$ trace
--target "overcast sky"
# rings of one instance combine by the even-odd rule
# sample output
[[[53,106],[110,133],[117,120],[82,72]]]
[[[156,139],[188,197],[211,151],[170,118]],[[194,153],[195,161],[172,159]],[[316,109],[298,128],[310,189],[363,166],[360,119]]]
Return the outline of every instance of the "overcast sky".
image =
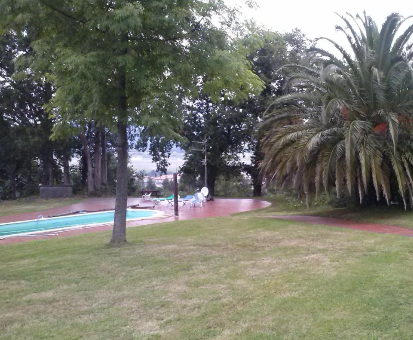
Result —
[[[148,152],[139,152],[135,150],[130,150],[130,163],[135,170],[144,170],[147,172],[149,172],[156,169],[156,164],[152,163],[152,159]],[[173,149],[171,153],[169,160],[170,165],[168,169],[170,171],[176,172],[183,163],[183,158],[184,154],[183,150]]]
[[[384,6],[380,1],[373,1],[369,0],[365,1],[347,0],[342,1],[310,0],[281,1],[269,0],[254,0],[260,7],[255,10],[249,9],[245,11],[246,15],[254,19],[257,23],[277,31],[284,32],[290,31],[295,28],[301,29],[308,37],[313,39],[318,37],[325,36],[332,38],[336,37],[337,33],[334,28],[340,21],[335,12],[343,15],[348,12],[355,16],[358,12],[361,16],[364,11],[375,20],[380,28],[387,16],[391,13],[396,12],[405,17],[413,15],[413,2],[396,0],[386,2]],[[243,4],[246,0],[225,0],[229,4],[235,6]]]
[[[358,12],[361,16],[364,11],[375,20],[380,30],[382,24],[390,13],[396,12],[405,17],[413,15],[413,2],[396,0],[390,1],[383,5],[378,1],[366,1],[346,0],[342,1],[310,0],[281,1],[271,0],[255,0],[259,7],[256,9],[252,9],[244,7],[245,0],[225,0],[229,5],[240,7],[247,18],[254,19],[258,25],[264,26],[275,31],[286,32],[299,28],[308,38],[313,39],[324,36],[338,41],[343,42],[339,33],[335,31],[335,25],[340,24],[340,20],[335,13],[336,12],[343,15],[348,12],[355,16]],[[131,152],[131,163],[136,170],[144,170],[146,171],[155,170],[156,166],[151,162],[151,158],[147,153]],[[169,168],[170,171],[175,171],[183,162],[183,153],[178,150],[174,150],[170,159],[171,166]],[[326,44],[321,46],[327,48]],[[413,23],[413,19],[409,23]]]

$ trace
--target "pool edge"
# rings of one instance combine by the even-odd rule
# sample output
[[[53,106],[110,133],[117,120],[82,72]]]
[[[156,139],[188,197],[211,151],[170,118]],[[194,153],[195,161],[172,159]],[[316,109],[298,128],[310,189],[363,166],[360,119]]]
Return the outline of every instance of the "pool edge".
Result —
[[[96,223],[79,225],[66,227],[35,231],[27,232],[23,233],[0,236],[0,240],[2,240],[11,237],[29,236],[35,234],[43,234],[51,232],[65,231],[72,230],[81,229],[85,229],[102,226],[108,226],[113,225],[113,220],[112,222],[102,223]],[[129,208],[126,210],[133,211],[146,211],[153,212],[154,215],[147,217],[143,217],[131,219],[126,220],[127,224],[129,222],[153,219],[158,219],[167,218],[169,215],[162,211],[153,210],[149,209],[137,209]],[[7,225],[24,222],[37,222],[37,218],[33,220],[28,220],[9,222],[0,224],[0,229],[2,225]],[[80,214],[74,214],[72,215],[68,215],[56,217],[52,217],[42,218],[42,220],[49,220],[65,218],[73,216],[77,216]],[[113,212],[116,210],[108,210],[104,211],[100,211],[91,213],[81,214],[84,215],[90,215],[97,214],[105,212]]]

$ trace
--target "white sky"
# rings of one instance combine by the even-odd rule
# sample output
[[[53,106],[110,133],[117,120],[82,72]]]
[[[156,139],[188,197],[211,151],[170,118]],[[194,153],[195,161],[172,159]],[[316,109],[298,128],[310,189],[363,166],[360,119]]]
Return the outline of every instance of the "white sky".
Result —
[[[148,152],[141,152],[134,150],[130,150],[129,153],[130,159],[130,163],[135,170],[144,170],[147,172],[149,172],[156,169],[156,164],[152,163],[152,159]],[[174,149],[171,153],[171,156],[168,160],[170,164],[168,170],[174,172],[178,170],[183,163],[183,159],[184,153],[182,150],[178,150]]]
[[[287,32],[297,28],[301,29],[308,37],[312,39],[324,36],[332,38],[337,37],[337,33],[334,28],[340,21],[335,12],[343,15],[348,12],[354,16],[358,14],[362,15],[364,11],[375,20],[379,28],[389,14],[396,12],[405,17],[413,15],[413,2],[407,1],[395,0],[388,2],[384,2],[368,0],[366,1],[346,0],[342,1],[310,0],[281,1],[269,0],[255,0],[259,7],[257,10],[249,9],[243,11],[248,17],[252,18],[259,24],[280,32]],[[230,6],[241,6],[246,0],[225,0]]]
[[[395,0],[385,3],[385,5],[378,1],[367,0],[367,1],[346,0],[342,1],[312,0],[279,1],[271,0],[254,0],[260,8],[252,9],[244,7],[245,0],[225,0],[228,5],[240,7],[247,18],[253,19],[257,24],[279,32],[289,32],[296,28],[300,29],[308,38],[313,39],[320,37],[325,37],[332,38],[345,46],[341,34],[335,31],[335,26],[342,23],[341,19],[334,12],[344,15],[348,12],[354,16],[358,14],[362,15],[364,11],[374,19],[380,30],[382,24],[389,14],[396,12],[405,17],[413,15],[413,2],[407,1]],[[143,170],[150,171],[156,168],[148,154],[134,151],[131,158],[131,162],[136,170]],[[175,171],[179,166],[183,164],[183,153],[176,152],[172,154],[170,161],[171,165],[168,170]],[[324,43],[321,47],[328,48]],[[409,23],[413,24],[413,18]]]

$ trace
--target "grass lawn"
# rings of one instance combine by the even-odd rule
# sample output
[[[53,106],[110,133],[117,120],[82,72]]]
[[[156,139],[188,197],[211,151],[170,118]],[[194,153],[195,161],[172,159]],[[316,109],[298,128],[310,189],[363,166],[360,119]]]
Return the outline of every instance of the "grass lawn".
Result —
[[[305,203],[293,197],[280,195],[272,198],[266,199],[273,204],[268,208],[257,211],[246,212],[238,214],[238,216],[260,216],[283,215],[296,214],[322,216],[354,220],[365,222],[391,225],[404,227],[413,229],[413,209],[408,207],[406,211],[403,206],[373,206],[365,208],[334,208],[325,204],[313,204],[308,210]]]
[[[41,199],[37,197],[29,197],[16,200],[8,201],[0,201],[0,216],[4,216],[29,212],[39,211],[77,203],[84,201],[86,198],[81,196],[69,198],[49,199]]]
[[[320,216],[334,217],[353,220],[357,220],[365,222],[399,226],[413,229],[413,210],[408,207],[406,211],[404,207],[396,206],[382,206],[378,207],[370,207],[366,209],[343,209],[319,211],[315,213]]]
[[[291,339],[411,339],[413,332],[413,238],[378,234],[261,218],[257,212],[237,216],[151,225],[128,229],[129,244],[120,248],[110,248],[106,246],[110,236],[108,232],[88,234],[72,237],[0,246],[0,339],[7,339],[235,339],[268,340]]]

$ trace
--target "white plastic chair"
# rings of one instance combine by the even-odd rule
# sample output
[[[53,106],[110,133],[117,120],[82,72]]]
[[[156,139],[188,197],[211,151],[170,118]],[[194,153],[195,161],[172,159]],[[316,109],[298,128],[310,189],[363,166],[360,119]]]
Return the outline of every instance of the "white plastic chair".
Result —
[[[151,194],[153,193],[148,193],[150,194],[143,194],[142,197],[142,201],[153,201],[152,197],[151,199]]]
[[[196,193],[195,192],[194,197],[191,201],[190,199],[190,206],[194,206],[194,208],[196,204],[198,204],[202,207],[205,201],[205,198],[203,194],[201,193]]]

